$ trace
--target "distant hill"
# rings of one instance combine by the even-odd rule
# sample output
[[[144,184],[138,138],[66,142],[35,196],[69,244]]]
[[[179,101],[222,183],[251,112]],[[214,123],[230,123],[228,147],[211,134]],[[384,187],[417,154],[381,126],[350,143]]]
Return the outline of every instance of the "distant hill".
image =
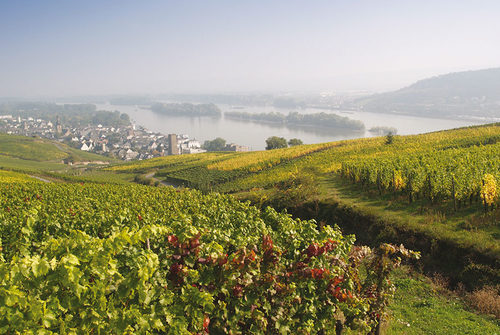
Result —
[[[404,114],[435,117],[454,118],[500,118],[500,68],[494,68],[481,70],[452,73],[421,80],[409,86],[396,91],[375,95],[357,100],[356,105],[365,111]]]
[[[82,151],[77,149],[72,148],[65,144],[51,140],[34,137],[28,137],[15,135],[11,135],[0,133],[0,170],[4,168],[22,171],[30,171],[34,170],[41,171],[55,171],[68,168],[68,165],[61,163],[67,161],[77,163],[89,163],[116,162],[116,159]]]

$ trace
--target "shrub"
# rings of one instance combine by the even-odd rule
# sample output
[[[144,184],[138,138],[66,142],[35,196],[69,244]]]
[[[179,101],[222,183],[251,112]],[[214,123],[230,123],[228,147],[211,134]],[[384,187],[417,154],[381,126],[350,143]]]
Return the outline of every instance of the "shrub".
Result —
[[[467,295],[467,299],[472,308],[476,309],[482,313],[487,314],[494,315],[495,317],[500,319],[500,297],[498,293],[498,290],[490,286],[486,286]]]

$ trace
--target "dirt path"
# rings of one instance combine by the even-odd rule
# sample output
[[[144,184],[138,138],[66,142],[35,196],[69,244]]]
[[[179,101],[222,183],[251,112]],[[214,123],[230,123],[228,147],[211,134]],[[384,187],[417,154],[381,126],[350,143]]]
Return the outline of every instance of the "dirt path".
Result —
[[[52,181],[41,177],[37,176],[30,175],[30,177],[34,178],[45,183],[52,183]]]
[[[160,183],[161,185],[166,186],[171,186],[175,188],[176,186],[172,184],[162,180],[158,179],[154,177],[155,173],[156,172],[151,172],[143,176],[146,178],[149,178]]]

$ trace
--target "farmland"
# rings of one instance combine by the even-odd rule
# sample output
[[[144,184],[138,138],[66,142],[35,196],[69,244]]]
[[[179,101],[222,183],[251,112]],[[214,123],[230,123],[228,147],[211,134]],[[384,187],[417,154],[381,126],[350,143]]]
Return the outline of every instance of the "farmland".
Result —
[[[50,169],[50,164],[60,165],[53,156],[31,161],[29,143],[22,158],[5,155],[5,159],[30,163],[28,168],[0,170],[2,281],[3,290],[0,328],[7,332],[34,330],[69,334],[81,328],[88,332],[185,333],[217,332],[224,329],[258,333],[306,333],[344,329],[348,333],[365,333],[383,320],[382,330],[396,334],[451,331],[450,322],[467,334],[495,333],[499,323],[490,317],[475,314],[461,298],[437,294],[432,282],[408,270],[394,270],[402,259],[419,257],[412,252],[383,242],[402,243],[421,252],[422,259],[412,264],[426,272],[439,266],[452,284],[462,280],[471,290],[495,283],[498,257],[498,171],[500,126],[496,124],[414,136],[395,137],[390,144],[385,137],[328,143],[249,153],[213,153],[164,157],[98,167]],[[149,179],[179,185],[179,189],[134,185],[133,181],[144,183]],[[430,325],[423,316],[440,311],[443,319]],[[266,206],[289,210],[297,219]],[[33,175],[51,179],[49,183],[34,179]],[[279,318],[271,317],[278,309],[284,311]]]

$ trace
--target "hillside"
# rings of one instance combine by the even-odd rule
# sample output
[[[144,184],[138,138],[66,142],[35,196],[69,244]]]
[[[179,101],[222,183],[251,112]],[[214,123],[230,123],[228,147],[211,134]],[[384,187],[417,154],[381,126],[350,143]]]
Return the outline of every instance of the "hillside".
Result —
[[[433,117],[452,118],[500,118],[500,68],[452,73],[421,80],[409,86],[396,91],[375,95],[360,99],[356,102],[364,111],[404,114]]]
[[[301,146],[285,149],[245,153],[211,153],[185,156],[167,157],[113,166],[105,169],[110,171],[152,175],[169,183],[210,191],[232,193],[241,199],[247,199],[260,206],[271,205],[305,217],[338,224],[346,231],[353,233],[365,243],[376,243],[385,239],[425,251],[424,258],[428,260],[428,271],[442,270],[456,281],[463,281],[472,286],[479,284],[474,276],[479,275],[487,282],[496,282],[500,277],[497,270],[500,263],[500,229],[498,225],[500,184],[500,123],[411,136],[395,136],[392,144],[386,144],[387,138],[381,137]],[[450,261],[449,254],[462,256]],[[470,260],[478,261],[477,266],[469,264]],[[353,223],[351,217],[355,217],[359,220]],[[437,240],[440,248],[433,246]]]
[[[72,148],[65,144],[56,141],[44,139],[37,137],[30,137],[11,135],[0,133],[0,157],[4,158],[19,159],[30,161],[50,163],[61,163],[63,160],[71,158],[72,162],[116,162],[117,160],[99,155],[82,151]]]
[[[56,141],[34,137],[11,135],[0,133],[0,170],[10,170],[37,176],[47,180],[53,179],[57,180],[80,181],[111,182],[122,183],[134,177],[125,174],[119,175],[94,171],[91,167],[105,166],[109,164],[119,162],[116,159],[82,151]]]
[[[382,241],[389,241],[407,225],[401,236],[407,246],[421,233],[422,242],[432,237],[435,252],[442,252],[442,242],[454,259],[471,256],[455,254],[460,242],[487,258],[477,266],[485,270],[498,252],[496,225],[463,226],[457,221],[483,213],[481,204],[468,205],[454,212],[449,199],[437,197],[433,206],[416,198],[410,206],[405,188],[379,191],[362,178],[352,183],[343,168],[361,171],[374,159],[400,157],[430,153],[439,158],[440,151],[458,156],[483,148],[497,154],[500,124],[406,137],[394,137],[393,144],[385,144],[386,138],[365,139],[299,146],[291,148],[249,153],[213,153],[164,157],[103,167],[89,167],[79,176],[72,170],[58,170],[58,180],[80,181],[76,183],[45,183],[22,173],[0,170],[0,224],[2,282],[7,293],[0,296],[6,303],[0,318],[0,328],[5,331],[80,329],[105,332],[198,332],[272,325],[287,333],[313,326],[296,321],[316,318],[315,329],[355,328],[354,334],[361,334],[374,325],[373,274],[373,260],[378,251],[398,258],[408,254],[404,249],[377,247]],[[436,288],[429,280],[404,268],[390,276],[397,289],[382,327],[390,334],[452,333],[479,334],[498,332],[498,322],[488,316],[476,315],[462,299]],[[30,163],[31,169],[45,176],[50,159],[59,159],[57,151],[48,151],[43,158],[33,148],[53,144],[19,137],[4,152],[14,154],[13,146],[23,144],[22,156]],[[249,199],[261,209],[236,201],[234,197],[167,187],[150,187],[134,185],[101,185],[131,181],[135,175],[135,182],[148,183],[153,181],[232,193],[241,199]],[[319,222],[297,220],[263,207],[268,204],[291,210],[298,218],[313,217]],[[339,224],[346,233],[356,232],[356,241],[373,245],[372,249],[353,247],[354,236],[341,234],[336,228],[320,228],[326,224]],[[480,164],[496,172],[498,155],[490,155]],[[371,240],[366,237],[375,231],[366,223],[385,230]],[[429,262],[429,250],[422,249],[422,266]],[[487,274],[480,278],[477,272],[467,271],[476,279],[492,280]],[[338,264],[345,264],[349,269],[340,278]],[[382,220],[370,223],[367,213]],[[286,310],[277,322],[277,310]],[[393,222],[394,216],[403,216],[404,220]],[[346,217],[356,222],[349,228]],[[340,312],[342,322],[334,321]],[[360,259],[366,268],[358,268]]]
[[[3,333],[23,333],[30,331],[49,333],[81,333],[133,334],[252,333],[321,333],[333,335],[346,328],[366,332],[377,325],[376,315],[383,312],[378,305],[391,290],[391,284],[372,293],[374,280],[382,275],[372,263],[396,264],[399,258],[412,255],[406,249],[389,245],[373,250],[353,248],[354,236],[342,236],[338,229],[330,228],[318,229],[313,221],[295,220],[271,209],[261,210],[230,197],[218,194],[204,195],[199,192],[132,185],[56,184],[3,182],[0,175],[0,234],[2,245],[0,252],[1,301],[0,328]],[[485,327],[495,329],[487,323],[480,323]],[[338,320],[335,315],[347,315]]]

